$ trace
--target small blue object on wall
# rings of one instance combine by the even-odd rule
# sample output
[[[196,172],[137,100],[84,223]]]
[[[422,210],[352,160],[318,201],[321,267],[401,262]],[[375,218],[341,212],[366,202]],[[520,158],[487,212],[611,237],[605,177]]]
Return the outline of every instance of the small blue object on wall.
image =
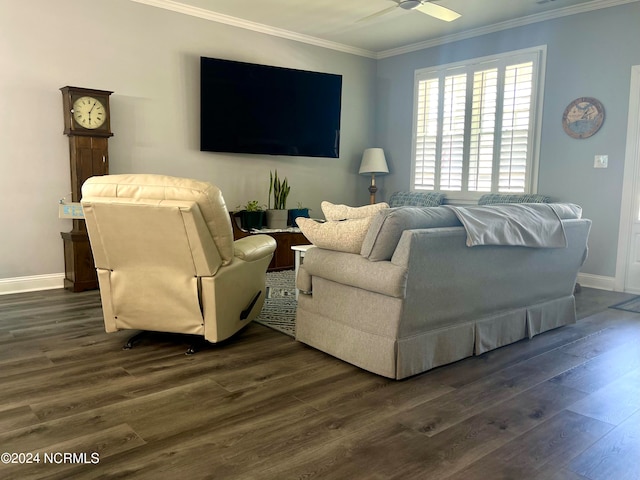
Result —
[[[81,203],[76,202],[71,203],[59,203],[59,218],[63,219],[85,219]]]

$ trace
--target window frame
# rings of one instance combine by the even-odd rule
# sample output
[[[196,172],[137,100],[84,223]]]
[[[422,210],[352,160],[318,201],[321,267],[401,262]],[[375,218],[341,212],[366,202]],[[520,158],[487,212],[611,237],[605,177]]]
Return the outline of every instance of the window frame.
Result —
[[[489,193],[501,193],[510,194],[517,193],[530,194],[537,193],[543,101],[546,58],[546,44],[534,47],[507,52],[472,59],[415,70],[414,75],[414,86],[410,184],[410,190],[415,191],[435,191],[427,188],[416,187],[416,167],[418,115],[420,109],[418,103],[420,81],[437,78],[443,80],[446,76],[464,72],[467,76],[467,86],[473,83],[473,75],[477,71],[497,65],[512,65],[529,61],[533,61],[533,86],[531,94],[530,125],[528,143],[528,161],[526,167],[524,192],[504,191],[498,190],[498,184],[492,181],[491,191],[466,191],[467,186],[463,185],[464,190],[454,190],[434,189],[446,194],[448,202],[463,203],[474,203],[483,195]],[[467,178],[469,169],[469,135],[468,131],[470,119],[466,117],[465,136],[465,156],[463,161],[464,169],[463,178]],[[472,98],[467,98],[467,112],[471,111]],[[502,103],[504,96],[504,90],[499,95],[498,102]],[[436,173],[440,171],[440,166],[436,164]],[[440,111],[443,106],[439,105]]]

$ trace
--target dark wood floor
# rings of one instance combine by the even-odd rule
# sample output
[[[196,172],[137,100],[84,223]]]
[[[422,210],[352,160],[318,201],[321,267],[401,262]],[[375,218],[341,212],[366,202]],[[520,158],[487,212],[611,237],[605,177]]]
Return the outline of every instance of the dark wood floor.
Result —
[[[606,308],[629,296],[585,288],[578,296],[579,323],[402,381],[391,381],[358,369],[255,323],[232,340],[189,357],[183,354],[188,344],[173,336],[157,336],[126,352],[120,349],[130,332],[104,333],[98,292],[70,293],[63,290],[0,296],[0,452],[40,453],[40,464],[0,464],[0,479],[53,478],[202,479],[471,479],[604,480],[640,479],[640,315]],[[88,455],[65,458],[64,452]]]

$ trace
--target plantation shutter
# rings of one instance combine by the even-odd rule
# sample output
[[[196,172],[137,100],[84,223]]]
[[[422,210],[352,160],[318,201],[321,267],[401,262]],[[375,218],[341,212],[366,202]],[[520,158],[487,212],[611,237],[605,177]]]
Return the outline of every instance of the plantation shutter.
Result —
[[[415,169],[414,167],[416,185],[418,185],[422,188],[431,190],[435,189],[436,168],[436,146],[438,135],[438,130],[439,78],[422,81],[418,87],[418,107],[416,127],[416,138]]]
[[[493,166],[496,118],[498,70],[495,68],[474,73],[472,113],[471,118],[469,166],[469,173],[468,190],[473,191],[487,192],[491,191]]]
[[[505,75],[503,116],[502,123],[502,138],[500,152],[500,160],[498,186],[499,192],[525,192],[529,143],[530,112],[532,92],[533,74],[533,65],[531,61],[527,63],[507,67]]]
[[[412,187],[417,190],[441,190],[476,196],[488,192],[530,192],[532,166],[534,159],[532,152],[535,126],[533,120],[538,52],[533,53],[501,56],[490,59],[481,59],[469,65],[457,65],[416,72],[415,127],[413,158]]]
[[[463,155],[465,135],[466,91],[466,74],[460,75],[445,76],[442,121],[442,126],[440,160],[440,189],[459,191],[462,186],[463,164]]]

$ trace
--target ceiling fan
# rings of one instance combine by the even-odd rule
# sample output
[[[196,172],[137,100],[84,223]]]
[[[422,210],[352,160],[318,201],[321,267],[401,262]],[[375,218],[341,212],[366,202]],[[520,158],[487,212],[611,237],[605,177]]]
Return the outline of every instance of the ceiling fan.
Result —
[[[358,22],[366,21],[379,16],[389,13],[399,7],[405,10],[411,10],[420,12],[441,20],[449,22],[459,18],[461,14],[435,3],[431,0],[393,0],[397,3],[396,5],[370,15],[359,20]]]

